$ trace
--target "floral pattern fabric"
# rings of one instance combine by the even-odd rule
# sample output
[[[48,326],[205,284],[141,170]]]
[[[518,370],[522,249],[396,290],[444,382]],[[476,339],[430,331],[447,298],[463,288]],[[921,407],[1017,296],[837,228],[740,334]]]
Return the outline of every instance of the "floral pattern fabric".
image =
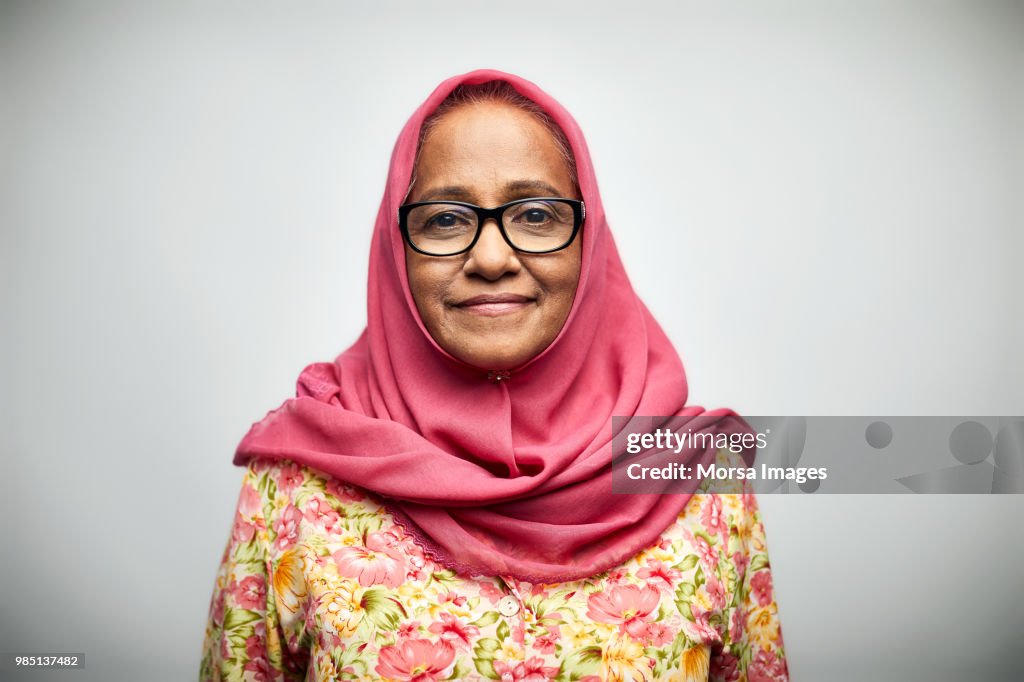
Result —
[[[735,492],[694,495],[674,524],[664,531],[656,543],[618,567],[586,579],[556,584],[531,584],[508,576],[464,577],[437,564],[396,523],[375,495],[289,461],[255,460],[247,468],[227,546],[221,560],[210,605],[199,675],[201,681],[397,680],[423,682],[446,680],[565,682],[695,680],[779,682],[789,680],[763,526],[755,496],[737,480]],[[720,464],[729,466],[727,451],[719,452]]]

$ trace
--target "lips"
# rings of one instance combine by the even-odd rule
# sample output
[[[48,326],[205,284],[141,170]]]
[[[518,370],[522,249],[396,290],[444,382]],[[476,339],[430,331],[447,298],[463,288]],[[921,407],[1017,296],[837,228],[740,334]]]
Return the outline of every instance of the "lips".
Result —
[[[486,294],[472,297],[456,304],[456,307],[466,312],[483,315],[501,315],[519,311],[534,303],[535,299],[515,294]]]

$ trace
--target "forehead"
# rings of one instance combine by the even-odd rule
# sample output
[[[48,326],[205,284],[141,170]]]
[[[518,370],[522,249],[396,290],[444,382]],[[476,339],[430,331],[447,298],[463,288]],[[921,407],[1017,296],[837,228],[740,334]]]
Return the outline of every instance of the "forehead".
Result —
[[[417,162],[416,179],[413,195],[420,196],[441,187],[461,187],[473,193],[494,197],[507,185],[541,180],[565,195],[572,192],[570,173],[565,159],[552,134],[545,125],[532,114],[506,103],[484,102],[459,106],[440,117],[426,136]]]

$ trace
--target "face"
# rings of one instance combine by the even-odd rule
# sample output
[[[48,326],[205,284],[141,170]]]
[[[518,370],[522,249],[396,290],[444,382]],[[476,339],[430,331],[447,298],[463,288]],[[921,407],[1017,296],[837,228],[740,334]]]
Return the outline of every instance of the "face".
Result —
[[[537,355],[555,339],[568,316],[579,281],[582,233],[566,248],[549,254],[528,254],[517,252],[505,242],[495,221],[488,220],[472,250],[455,256],[438,257],[421,255],[406,245],[406,265],[411,290],[422,320],[435,341],[452,356],[482,369],[513,369]],[[568,168],[549,131],[530,114],[510,105],[486,102],[464,105],[445,114],[424,140],[415,172],[416,181],[406,202],[456,200],[491,208],[517,199],[540,196],[577,198]]]

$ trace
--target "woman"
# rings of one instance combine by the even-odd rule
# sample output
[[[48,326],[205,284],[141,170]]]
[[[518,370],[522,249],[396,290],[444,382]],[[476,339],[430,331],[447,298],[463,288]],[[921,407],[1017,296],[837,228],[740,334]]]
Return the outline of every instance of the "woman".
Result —
[[[312,364],[299,377],[297,395],[253,426],[237,448],[235,464],[248,465],[232,533],[216,580],[201,667],[201,679],[584,680],[784,680],[787,672],[760,514],[752,494],[611,495],[612,416],[704,414],[719,432],[738,429],[730,411],[708,412],[688,405],[683,365],[666,337],[632,290],[613,243],[582,134],[569,114],[533,84],[500,71],[475,71],[443,82],[409,120],[396,144],[371,246],[367,330],[336,362]],[[694,463],[726,458],[726,452],[689,452]]]

